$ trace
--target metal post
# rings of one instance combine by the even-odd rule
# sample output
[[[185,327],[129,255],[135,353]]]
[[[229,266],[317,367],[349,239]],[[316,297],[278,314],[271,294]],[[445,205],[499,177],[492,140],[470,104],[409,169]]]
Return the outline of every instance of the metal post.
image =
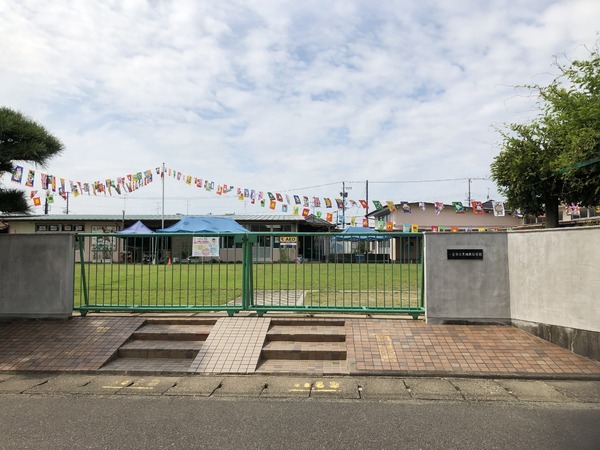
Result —
[[[161,228],[164,229],[164,205],[165,185],[165,164],[163,161],[162,167],[162,171],[161,175],[162,181],[162,207],[161,224]]]

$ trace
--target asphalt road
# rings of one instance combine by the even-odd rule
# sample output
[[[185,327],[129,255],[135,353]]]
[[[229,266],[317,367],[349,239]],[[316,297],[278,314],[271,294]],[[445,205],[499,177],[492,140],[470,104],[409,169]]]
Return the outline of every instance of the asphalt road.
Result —
[[[182,396],[95,396],[85,395],[39,396],[6,394],[0,397],[0,449],[156,449],[179,448],[224,449],[355,449],[378,448],[441,449],[596,449],[600,448],[600,410],[597,405],[569,403],[528,403],[428,401],[353,401],[349,400],[213,398]]]

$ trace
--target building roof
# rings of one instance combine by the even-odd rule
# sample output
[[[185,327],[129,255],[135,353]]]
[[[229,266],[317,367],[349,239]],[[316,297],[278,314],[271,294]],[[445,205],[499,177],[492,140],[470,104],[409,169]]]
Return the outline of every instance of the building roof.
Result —
[[[107,214],[50,214],[46,215],[12,215],[0,217],[3,222],[16,221],[38,222],[45,221],[67,221],[74,222],[78,221],[83,222],[97,221],[114,222],[123,220],[130,221],[160,221],[164,218],[161,214],[147,215],[132,214],[130,215]],[[224,217],[231,218],[239,222],[267,222],[306,223],[317,226],[324,227],[335,227],[335,225],[311,214],[306,217],[298,215],[272,214],[228,214],[224,215],[197,215],[197,217]],[[164,215],[165,221],[179,221],[186,216],[181,214],[174,215]]]

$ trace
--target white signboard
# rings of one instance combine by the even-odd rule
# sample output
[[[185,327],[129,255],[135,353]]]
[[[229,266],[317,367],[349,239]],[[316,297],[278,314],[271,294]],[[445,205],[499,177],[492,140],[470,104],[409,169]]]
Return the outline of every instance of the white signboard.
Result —
[[[193,237],[192,250],[192,256],[197,257],[219,257],[219,237]]]

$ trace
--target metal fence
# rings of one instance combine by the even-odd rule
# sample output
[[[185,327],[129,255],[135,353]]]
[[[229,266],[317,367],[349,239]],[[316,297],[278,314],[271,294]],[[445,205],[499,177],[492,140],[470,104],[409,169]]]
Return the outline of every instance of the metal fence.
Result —
[[[339,233],[285,233],[210,234],[193,233],[125,235],[121,234],[77,234],[74,308],[84,314],[91,311],[227,311],[230,315],[242,311],[256,311],[260,316],[267,311],[406,313],[416,318],[423,313],[423,241],[421,233],[376,232],[355,234]]]

